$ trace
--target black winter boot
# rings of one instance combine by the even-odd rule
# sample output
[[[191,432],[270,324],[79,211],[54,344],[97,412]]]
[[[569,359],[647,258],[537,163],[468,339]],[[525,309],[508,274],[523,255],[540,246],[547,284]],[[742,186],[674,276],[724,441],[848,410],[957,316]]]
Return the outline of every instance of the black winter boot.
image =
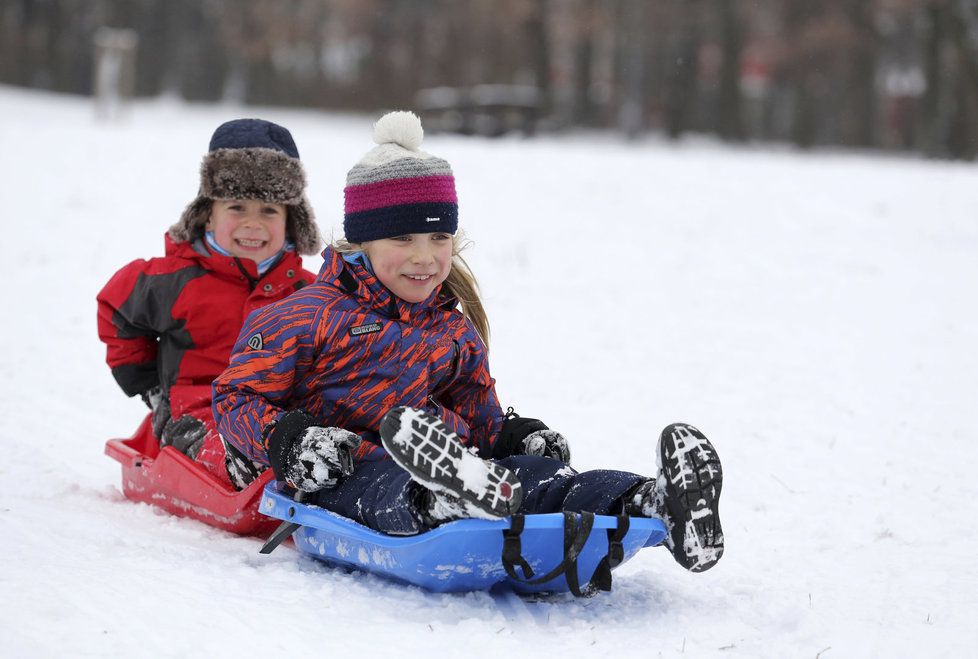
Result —
[[[409,473],[413,480],[432,492],[433,496],[418,497],[426,510],[419,511],[423,519],[446,521],[453,518],[470,517],[497,519],[516,512],[522,500],[522,487],[515,474],[497,463],[484,460],[467,450],[454,433],[450,432],[440,419],[424,411],[406,407],[399,407],[390,411],[381,421],[380,432],[383,445],[395,462]]]
[[[663,430],[658,445],[659,474],[657,479],[645,482],[636,488],[626,502],[625,512],[631,515],[662,518],[671,532],[665,542],[678,563],[691,572],[701,572],[709,569],[718,562],[724,552],[724,540],[718,513],[718,504],[722,483],[722,471],[719,459],[711,443],[697,428],[685,424],[672,424]]]

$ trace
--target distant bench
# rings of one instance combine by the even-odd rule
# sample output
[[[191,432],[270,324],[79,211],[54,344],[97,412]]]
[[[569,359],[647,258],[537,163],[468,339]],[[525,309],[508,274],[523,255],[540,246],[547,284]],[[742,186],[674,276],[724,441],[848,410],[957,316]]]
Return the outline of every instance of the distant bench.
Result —
[[[485,84],[467,88],[441,87],[421,90],[416,94],[415,105],[424,122],[425,128],[434,132],[445,132],[496,137],[512,132],[519,132],[526,136],[533,135],[542,109],[540,90],[533,86],[515,85]]]

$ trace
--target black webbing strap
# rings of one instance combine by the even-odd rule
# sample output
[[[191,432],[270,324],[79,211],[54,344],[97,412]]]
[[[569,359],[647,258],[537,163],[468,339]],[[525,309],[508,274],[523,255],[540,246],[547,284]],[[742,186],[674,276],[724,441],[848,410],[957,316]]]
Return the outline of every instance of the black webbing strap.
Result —
[[[588,597],[600,590],[611,590],[611,570],[622,562],[624,555],[622,542],[629,529],[629,519],[627,515],[618,516],[617,528],[608,529],[609,551],[597,566],[590,581],[581,589],[578,574],[578,558],[592,531],[595,519],[594,513],[581,512],[579,526],[577,514],[565,511],[563,515],[564,539],[564,557],[560,564],[542,576],[533,579],[533,572],[521,554],[520,535],[523,531],[525,520],[522,515],[513,515],[510,529],[503,530],[504,538],[502,562],[507,574],[513,579],[528,585],[538,585],[549,581],[563,574],[570,590],[576,597]],[[524,578],[519,577],[515,569],[517,565],[523,570]]]
[[[591,583],[585,584],[585,593],[581,589],[579,583],[577,559],[589,536],[594,524],[594,513],[588,512],[582,512],[580,518],[580,527],[576,527],[576,515],[565,512],[564,524],[565,528],[565,576],[570,592],[576,597],[590,596],[594,592],[587,592]]]
[[[518,537],[522,530],[523,522],[522,515],[517,523],[517,532],[513,528],[509,529],[510,549],[510,555],[506,553],[505,541],[506,535],[504,535],[504,552],[502,558],[505,570],[511,577],[528,585],[535,585],[547,582],[567,572],[568,568],[568,550],[572,548],[579,532],[576,523],[576,514],[564,511],[564,559],[556,567],[545,574],[535,579],[527,578],[521,578],[515,574],[515,564],[521,565],[526,563],[522,555],[512,558],[512,551],[519,548]],[[576,574],[576,557],[580,550],[579,548],[574,554],[574,566]]]
[[[524,527],[525,519],[523,515],[512,515],[510,528],[503,531],[504,539],[502,558],[503,565],[507,573],[511,578],[519,580],[530,579],[534,576],[534,572],[522,556],[520,536]],[[517,575],[515,569],[518,565],[523,571],[522,579]]]
[[[616,528],[607,529],[608,539],[608,553],[597,565],[591,579],[590,585],[596,590],[611,591],[612,581],[611,570],[619,565],[624,559],[624,548],[622,542],[629,529],[631,519],[626,515],[618,515]]]

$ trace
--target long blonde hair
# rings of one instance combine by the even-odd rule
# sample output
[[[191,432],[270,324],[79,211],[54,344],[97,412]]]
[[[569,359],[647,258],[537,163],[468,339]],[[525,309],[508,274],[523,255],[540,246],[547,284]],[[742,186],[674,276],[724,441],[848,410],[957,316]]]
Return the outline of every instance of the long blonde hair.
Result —
[[[479,286],[475,276],[460,253],[472,243],[465,237],[464,232],[460,231],[453,236],[452,264],[442,289],[458,300],[463,316],[469,320],[488,349],[490,335],[490,328],[487,314],[481,298]],[[332,247],[337,253],[344,254],[363,251],[362,244],[351,243],[342,238],[333,242]]]

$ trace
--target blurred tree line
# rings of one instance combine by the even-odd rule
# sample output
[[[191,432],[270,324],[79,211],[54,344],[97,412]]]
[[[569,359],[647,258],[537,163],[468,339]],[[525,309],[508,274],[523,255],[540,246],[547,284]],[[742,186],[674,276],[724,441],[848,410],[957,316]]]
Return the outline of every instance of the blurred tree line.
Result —
[[[779,140],[803,146],[836,145],[919,151],[933,156],[972,159],[978,152],[978,0],[0,0],[0,82],[87,95],[93,90],[94,36],[99,27],[130,28],[138,37],[135,84],[136,96],[171,94],[193,101],[233,100],[248,103],[363,110],[416,107],[420,90],[469,88],[488,84],[534,90],[535,120],[541,128],[589,127],[619,129],[632,137],[650,129],[676,137],[689,132],[713,134],[727,140]]]

